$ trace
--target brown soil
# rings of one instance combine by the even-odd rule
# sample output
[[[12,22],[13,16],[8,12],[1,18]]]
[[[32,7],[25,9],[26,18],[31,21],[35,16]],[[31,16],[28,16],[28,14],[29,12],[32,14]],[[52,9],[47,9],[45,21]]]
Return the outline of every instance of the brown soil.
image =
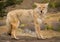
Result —
[[[44,39],[46,40],[40,39],[29,37],[20,37],[20,39],[18,40],[13,39],[9,36],[5,35],[1,35],[3,36],[0,36],[0,42],[60,42],[60,38],[59,37],[55,37],[50,39]]]

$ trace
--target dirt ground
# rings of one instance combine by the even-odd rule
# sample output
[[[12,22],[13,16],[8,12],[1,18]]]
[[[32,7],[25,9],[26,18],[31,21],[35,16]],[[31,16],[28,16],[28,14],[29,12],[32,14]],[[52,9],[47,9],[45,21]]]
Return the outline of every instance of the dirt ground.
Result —
[[[11,38],[12,37],[6,34],[4,34],[4,32],[6,32],[7,31],[6,28],[4,29],[2,27],[0,27],[2,29],[0,31],[1,33],[0,33],[1,35],[0,35],[0,42],[60,42],[60,37],[58,36],[58,37],[49,38],[49,39],[42,39],[40,38],[40,39],[36,38],[36,37],[28,37],[28,36],[26,36],[24,37],[24,36],[19,36],[19,39],[18,40]],[[4,31],[4,32],[1,32],[1,31]],[[3,33],[2,35],[1,33]],[[5,30],[5,31],[4,30]],[[58,34],[57,34],[58,35]]]
[[[56,37],[48,39],[44,39],[43,41],[43,39],[39,39],[30,37],[18,37],[21,39],[16,40],[11,38],[11,37],[6,35],[2,35],[1,37],[0,35],[0,42],[60,42],[60,37]]]

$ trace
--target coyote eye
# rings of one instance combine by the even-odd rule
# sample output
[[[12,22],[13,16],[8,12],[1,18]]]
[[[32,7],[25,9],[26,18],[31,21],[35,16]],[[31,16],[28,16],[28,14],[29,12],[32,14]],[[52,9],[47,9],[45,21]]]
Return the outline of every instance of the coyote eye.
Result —
[[[38,8],[41,9],[41,7]]]

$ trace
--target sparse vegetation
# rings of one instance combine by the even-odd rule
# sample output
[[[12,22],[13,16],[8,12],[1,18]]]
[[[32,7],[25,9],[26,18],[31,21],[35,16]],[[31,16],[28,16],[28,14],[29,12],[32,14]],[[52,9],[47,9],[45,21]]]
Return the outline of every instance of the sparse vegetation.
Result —
[[[53,26],[51,25],[45,24],[45,30],[53,30]]]
[[[60,12],[58,13],[56,13],[47,15],[45,22],[46,22],[45,27],[46,30],[55,30],[60,32]],[[55,26],[56,26],[56,27],[55,28]]]
[[[60,7],[60,0],[52,0],[48,3],[50,3],[49,6],[53,8],[55,8]]]
[[[6,0],[5,4],[6,2],[6,6],[9,6],[17,4],[20,4],[24,1],[22,0]]]
[[[51,8],[55,8],[60,7],[60,0],[41,0],[41,4],[43,2],[44,3],[48,2],[49,4],[50,9]]]
[[[51,25],[45,24],[45,30],[55,30],[60,32],[60,24],[56,24],[58,25],[56,29],[53,28],[52,23]]]
[[[31,6],[34,8],[37,6],[34,4]]]
[[[0,17],[2,17],[6,14],[4,14],[5,12],[4,8],[5,10],[5,2],[1,1],[0,4]]]
[[[5,8],[12,5],[20,4],[24,1],[22,0],[5,0],[7,1],[1,0],[0,3],[0,17],[2,17],[6,15]]]
[[[56,31],[59,31],[60,33],[60,24],[58,24]]]
[[[60,23],[60,18],[58,20]]]

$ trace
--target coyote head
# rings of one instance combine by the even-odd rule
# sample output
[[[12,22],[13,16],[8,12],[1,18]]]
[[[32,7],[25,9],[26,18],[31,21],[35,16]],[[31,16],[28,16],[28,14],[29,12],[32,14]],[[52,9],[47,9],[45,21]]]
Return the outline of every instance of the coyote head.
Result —
[[[41,14],[39,15],[43,15],[46,14],[48,6],[48,3],[34,3],[37,7],[37,11]]]

